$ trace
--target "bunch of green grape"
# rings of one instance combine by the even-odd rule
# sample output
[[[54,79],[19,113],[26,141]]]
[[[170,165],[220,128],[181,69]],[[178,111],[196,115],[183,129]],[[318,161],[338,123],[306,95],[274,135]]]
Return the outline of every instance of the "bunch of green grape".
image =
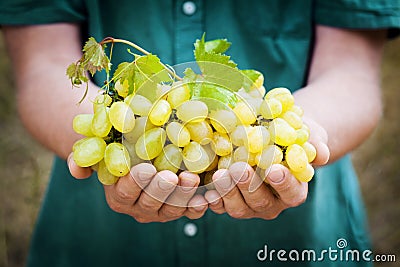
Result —
[[[308,142],[309,130],[302,120],[303,112],[301,108],[294,104],[294,98],[287,88],[275,88],[266,93],[261,74],[248,92],[242,89],[236,93],[239,100],[233,108],[227,107],[210,110],[207,104],[200,100],[192,99],[189,85],[179,81],[169,85],[159,84],[159,97],[154,103],[141,94],[128,94],[127,83],[116,82],[113,89],[96,97],[93,104],[93,114],[80,114],[73,119],[73,129],[86,137],[76,142],[73,147],[73,158],[80,167],[95,167],[100,181],[104,184],[113,184],[122,176],[128,174],[131,167],[142,162],[151,162],[158,171],[167,170],[174,172],[185,170],[195,173],[204,173],[205,184],[210,183],[212,175],[217,169],[225,169],[235,162],[242,161],[262,170],[268,170],[272,164],[282,164],[288,167],[298,180],[307,182],[314,176],[314,169],[310,164],[316,156],[316,149]]]

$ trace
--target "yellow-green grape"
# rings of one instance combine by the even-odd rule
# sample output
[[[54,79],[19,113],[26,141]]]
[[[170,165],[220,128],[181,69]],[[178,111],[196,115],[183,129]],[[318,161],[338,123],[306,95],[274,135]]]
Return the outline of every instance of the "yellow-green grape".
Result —
[[[301,172],[305,170],[307,166],[308,162],[308,158],[306,153],[303,148],[299,145],[298,144],[294,144],[288,146],[285,153],[285,160],[289,167],[289,168],[295,172]]]
[[[247,134],[250,128],[250,126],[240,125],[238,125],[230,135],[233,145],[238,146],[243,146],[246,141],[247,143]]]
[[[99,162],[103,159],[106,147],[106,143],[102,138],[96,137],[87,137],[80,140],[76,142],[76,143],[73,147],[73,158],[77,165],[81,167],[89,167]]]
[[[238,102],[234,108],[233,111],[236,115],[240,124],[248,125],[253,124],[256,120],[256,115],[254,110],[245,102]]]
[[[182,156],[181,149],[175,145],[174,144],[170,144],[166,146],[165,146],[161,154],[155,158],[155,159],[153,163],[157,170],[159,171],[164,170],[168,170],[174,173],[176,173],[180,168],[182,161]]]
[[[212,180],[214,173],[217,171],[213,170],[211,171],[206,171],[205,175],[204,176],[204,186],[209,190],[215,190],[216,188],[214,184],[213,179]]]
[[[282,105],[280,101],[274,98],[270,98],[272,99],[266,99],[263,101],[262,102],[260,106],[260,114],[266,119],[273,119],[279,116],[282,112]]]
[[[111,123],[117,131],[121,132],[122,133],[126,133],[132,131],[135,125],[135,116],[133,112],[129,106],[124,102],[120,101],[121,102],[114,102],[111,106],[108,113],[109,119]]]
[[[144,132],[148,130],[157,127],[151,123],[148,119],[148,117],[144,116],[146,117],[140,117],[136,118],[135,123],[133,130],[127,133],[124,133],[124,139],[130,143],[135,144],[138,139],[140,136],[144,134]]]
[[[255,159],[255,161],[258,167],[262,169],[267,169],[273,164],[280,164],[282,161],[283,157],[283,153],[281,149],[278,146],[274,145],[269,145],[261,152],[256,154]]]
[[[109,172],[106,165],[104,160],[102,160],[98,163],[97,174],[98,179],[102,184],[107,185],[112,185],[116,183],[118,181],[119,177],[114,175]]]
[[[302,125],[303,125],[302,118],[294,112],[292,111],[286,111],[285,113],[281,114],[281,116],[280,117],[285,120],[285,121],[289,123],[289,125],[293,127],[293,128],[297,130],[297,129],[301,129]]]
[[[174,84],[168,94],[167,99],[173,109],[175,109],[183,103],[189,100],[191,96],[190,89],[185,85],[184,85],[180,82]]]
[[[196,100],[191,100],[183,103],[175,109],[177,110],[176,114],[178,118],[184,122],[200,122],[204,120],[208,115],[208,108],[207,106],[204,102]]]
[[[108,112],[107,108],[104,106],[97,108],[95,113],[94,114],[91,125],[91,130],[93,134],[99,137],[106,137],[109,133],[112,127],[112,125],[109,119]]]
[[[156,157],[161,153],[165,143],[166,139],[166,133],[164,129],[160,128],[154,128],[147,131],[142,135],[140,136],[135,145],[135,150],[137,155],[142,159],[146,160],[150,160]]]
[[[243,88],[242,88],[238,90],[237,93],[237,97],[242,101],[248,101],[246,100],[251,99],[254,97],[252,96]]]
[[[123,80],[125,81],[121,84],[120,80],[118,80],[115,84],[115,86],[114,87],[118,94],[120,96],[124,98],[128,95],[129,91],[129,84],[128,80]]]
[[[254,89],[255,88],[258,88],[263,87],[264,81],[264,77],[262,73],[258,71],[254,71],[257,72],[259,74],[258,78],[256,80],[253,84]]]
[[[230,110],[220,109],[221,110],[217,110],[211,111],[209,116],[211,124],[217,132],[224,133],[228,133],[232,132],[235,128],[237,124],[237,119],[235,114]]]
[[[83,138],[81,139],[80,139],[76,141],[75,142],[72,147],[72,151],[74,152],[76,147],[77,147],[82,143],[85,141],[86,141],[87,138]]]
[[[112,102],[112,98],[107,94],[100,94],[102,95],[97,95],[93,102],[93,109],[94,113],[96,113],[99,107],[106,107],[110,106]]]
[[[244,145],[250,153],[258,153],[262,151],[264,147],[266,147],[270,142],[270,134],[268,130],[263,126],[259,125],[255,126],[250,127],[247,133],[247,139],[244,143]]]
[[[232,144],[228,135],[226,134],[221,133],[217,132],[214,132],[213,137],[212,147],[215,152],[218,156],[224,156],[229,155],[232,151],[233,149]]]
[[[201,173],[205,171],[208,167],[210,164],[210,160],[207,153],[204,149],[199,143],[191,141],[187,146],[185,146],[182,153],[183,157],[183,161],[188,171],[195,173]]]
[[[236,148],[233,154],[233,155],[234,162],[240,162],[238,161],[244,162],[246,162],[251,166],[257,165],[256,164],[255,158],[256,154],[254,153],[249,152],[244,146],[240,146]]]
[[[256,116],[260,115],[261,114],[260,110],[261,108],[261,104],[264,102],[262,98],[250,98],[252,99],[247,99],[246,101],[252,108]]]
[[[287,146],[292,144],[296,141],[297,135],[295,129],[289,125],[286,121],[280,118],[275,118],[274,120],[270,122],[269,129],[268,129],[270,133],[271,139],[273,141],[277,144],[281,146]]]
[[[308,160],[309,164],[310,163],[315,160],[316,154],[316,149],[311,143],[307,142],[306,142],[302,144],[302,148],[303,148],[307,156]]]
[[[190,143],[190,133],[188,129],[180,123],[178,122],[172,122],[167,125],[166,130],[167,136],[170,141],[175,145],[179,147],[183,147]]]
[[[212,150],[211,144],[206,144],[208,145],[202,145],[203,148],[206,152],[208,156],[210,163],[210,164],[205,171],[208,171],[216,169],[218,165],[218,157],[213,149]]]
[[[151,123],[157,126],[161,126],[165,124],[169,119],[172,111],[169,103],[165,100],[164,99],[160,99],[155,103],[150,111],[149,116]]]
[[[93,114],[79,114],[75,116],[73,120],[73,128],[76,133],[81,134],[88,137],[93,136],[95,136],[94,135],[91,130],[91,126],[93,117]]]
[[[299,116],[302,117],[304,115],[304,111],[303,110],[300,106],[294,105],[293,106],[290,110],[291,111],[295,113]]]
[[[166,100],[167,98],[167,93],[171,90],[171,86],[166,84],[157,84],[156,95],[157,99],[162,99]]]
[[[302,182],[308,182],[313,178],[314,174],[314,168],[309,164],[307,164],[305,169],[299,172],[294,172],[296,171],[291,170],[292,174],[294,175],[296,179]]]
[[[192,122],[185,124],[185,126],[189,131],[192,140],[202,145],[204,145],[210,143],[213,137],[213,132],[211,126],[204,120],[200,122]]]
[[[223,156],[219,158],[218,165],[218,169],[228,169],[234,162],[233,156],[232,154],[228,154],[230,155]]]
[[[309,132],[303,128],[296,130],[297,137],[295,143],[298,144],[302,145],[303,144],[309,139]]]
[[[122,176],[126,175],[130,170],[130,157],[128,152],[124,145],[120,143],[115,143],[115,142],[107,145],[104,155],[104,161],[108,170],[111,174],[119,177]]]
[[[271,90],[265,95],[265,99],[269,99],[274,98],[280,101],[282,105],[282,110],[283,112],[289,110],[293,107],[294,103],[294,98],[290,91],[286,88],[281,88],[275,88]]]
[[[124,100],[124,102],[128,104],[132,110],[135,115],[142,116],[148,116],[153,104],[150,100],[143,96],[138,94],[129,94]]]
[[[127,150],[129,154],[130,160],[130,166],[134,166],[141,163],[145,162],[146,161],[137,156],[135,148],[135,143],[123,142],[123,144]]]

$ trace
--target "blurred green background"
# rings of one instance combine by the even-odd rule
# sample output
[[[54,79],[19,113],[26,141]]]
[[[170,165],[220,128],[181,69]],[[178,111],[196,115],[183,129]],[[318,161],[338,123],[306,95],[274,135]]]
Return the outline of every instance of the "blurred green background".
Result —
[[[13,84],[9,61],[6,54],[2,36],[0,36],[0,184],[0,267],[24,267],[32,231],[47,184],[52,161],[52,154],[34,141],[24,129],[19,121],[15,104],[15,89]],[[360,179],[369,217],[369,223],[373,240],[373,253],[378,254],[396,254],[397,263],[380,263],[375,266],[397,266],[400,261],[400,139],[400,125],[398,121],[400,113],[400,107],[398,103],[400,99],[400,38],[387,42],[382,69],[383,100],[385,105],[383,117],[378,128],[368,140],[353,153],[353,160]]]

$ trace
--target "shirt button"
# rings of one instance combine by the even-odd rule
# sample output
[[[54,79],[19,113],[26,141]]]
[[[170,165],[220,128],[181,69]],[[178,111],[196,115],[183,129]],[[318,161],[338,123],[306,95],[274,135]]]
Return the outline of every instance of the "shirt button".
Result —
[[[194,14],[196,11],[196,5],[195,3],[191,1],[188,1],[184,3],[182,7],[182,10],[184,14],[189,16]]]
[[[196,236],[197,230],[198,232],[197,226],[193,223],[188,223],[184,225],[184,227],[183,231],[186,236],[193,237],[195,234]]]

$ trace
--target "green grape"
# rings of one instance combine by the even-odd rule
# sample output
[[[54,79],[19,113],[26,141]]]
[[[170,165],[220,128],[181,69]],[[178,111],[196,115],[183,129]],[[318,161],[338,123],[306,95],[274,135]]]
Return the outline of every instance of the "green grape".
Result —
[[[149,113],[152,107],[152,102],[145,97],[141,95],[137,94],[129,94],[124,100],[124,102],[128,104],[132,110],[135,115],[142,116],[148,116]]]
[[[250,126],[240,125],[238,125],[230,135],[233,145],[238,146],[243,146],[246,141],[247,143],[247,134],[250,128]]]
[[[146,160],[150,160],[156,157],[161,153],[165,143],[166,139],[166,133],[164,129],[158,127],[148,130],[144,134],[140,136],[135,145],[135,150],[137,155],[142,159]]]
[[[128,174],[130,170],[130,157],[128,152],[124,145],[120,143],[115,143],[115,142],[107,145],[104,155],[104,161],[108,170],[111,174],[119,177]]]
[[[107,107],[103,106],[102,107],[98,107],[93,117],[91,126],[91,130],[93,134],[99,137],[106,137],[109,133],[112,127],[112,125],[109,119]]]
[[[144,132],[148,130],[157,127],[151,123],[148,119],[148,117],[137,117],[135,121],[135,125],[132,131],[123,134],[125,140],[132,144],[136,143],[139,137],[144,134]]]
[[[121,84],[120,80],[118,80],[115,84],[115,86],[114,87],[118,94],[120,96],[124,98],[128,95],[129,91],[129,84],[128,80],[126,80]]]
[[[213,132],[211,126],[204,120],[200,122],[192,122],[185,124],[185,126],[188,130],[190,134],[192,140],[202,145],[204,145],[210,143],[213,137]]]
[[[302,144],[302,148],[303,148],[307,156],[308,160],[309,164],[310,163],[315,160],[316,154],[317,154],[316,149],[311,143],[307,142],[306,142]]]
[[[290,110],[291,111],[295,113],[299,116],[302,117],[304,115],[304,111],[303,110],[300,106],[294,105],[293,106]]]
[[[266,99],[263,101],[262,102],[260,106],[260,114],[266,119],[273,119],[279,116],[282,112],[282,105],[280,101],[276,99],[272,98],[270,99]]]
[[[269,167],[273,164],[280,164],[282,161],[283,157],[283,153],[281,149],[278,146],[274,145],[269,145],[261,152],[256,154],[255,159],[255,161],[258,167],[265,170],[271,168]]]
[[[130,162],[130,166],[134,166],[141,163],[145,162],[146,161],[137,156],[135,148],[135,144],[127,142],[124,142],[123,144],[127,150],[129,154]]]
[[[258,78],[256,80],[253,85],[253,87],[258,88],[256,89],[263,87],[264,81],[264,77],[262,73],[258,71],[254,71],[257,72],[259,74]],[[262,95],[263,95],[266,93],[264,92]]]
[[[97,174],[98,179],[102,184],[107,185],[112,185],[116,183],[118,181],[119,177],[114,175],[109,172],[105,163],[104,160],[102,160],[98,163]]]
[[[251,88],[248,94],[253,98],[260,99],[262,99],[264,95],[265,94],[265,90],[264,86],[262,86],[258,88]],[[263,92],[264,94],[262,94]]]
[[[150,111],[149,116],[151,123],[157,126],[161,126],[165,124],[169,119],[172,111],[169,103],[165,100],[164,99],[160,99],[155,103]]]
[[[170,85],[164,84],[157,84],[156,94],[156,98],[159,99],[167,100],[167,94],[171,89],[172,87]]]
[[[227,110],[222,109],[218,110],[215,110],[211,111],[209,116],[211,124],[217,132],[224,133],[228,133],[232,132],[235,128],[237,123],[237,119],[235,113],[234,114],[231,110]]]
[[[91,126],[94,114],[79,114],[75,116],[73,120],[73,128],[76,133],[81,134],[88,137],[94,136],[94,135],[91,130]]]
[[[173,109],[175,109],[182,104],[190,99],[191,95],[190,90],[187,85],[181,83],[181,82],[173,84],[172,88],[169,92],[167,98],[167,100],[170,104]]]
[[[81,167],[89,167],[97,163],[103,159],[106,147],[106,143],[102,138],[96,137],[87,137],[77,141],[73,147],[73,158],[77,165]]]
[[[264,147],[266,147],[270,142],[270,134],[267,129],[263,126],[259,125],[255,126],[251,126],[248,131],[247,134],[247,139],[244,143],[244,145],[250,153],[257,153],[262,151]]]
[[[285,113],[281,114],[280,118],[281,117],[283,119],[291,126],[295,129],[301,129],[302,125],[303,125],[302,118],[299,116],[294,112],[290,111],[286,111]]]
[[[204,120],[208,115],[208,108],[206,104],[204,102],[196,100],[191,100],[183,103],[179,106],[178,106],[176,110],[177,110],[176,114],[178,118],[184,122],[189,122],[191,123],[204,121]]]
[[[191,141],[188,145],[184,147],[182,154],[183,154],[183,161],[188,171],[195,173],[201,173],[205,171],[208,167],[210,164],[210,160],[207,153],[204,149],[199,143]]]
[[[296,130],[296,133],[297,137],[295,143],[301,145],[305,143],[309,138],[309,134],[308,131],[307,131],[303,128]]]
[[[236,148],[233,154],[234,163],[235,162],[246,162],[251,166],[257,165],[256,164],[255,158],[256,154],[254,153],[249,152],[244,146],[240,146]]]
[[[265,95],[265,99],[269,99],[274,98],[280,101],[282,105],[282,110],[283,112],[289,110],[293,107],[294,103],[294,98],[290,91],[286,88],[275,88],[271,90]]]
[[[295,172],[301,172],[305,170],[307,166],[308,162],[308,158],[306,153],[302,147],[300,145],[296,144],[292,144],[287,147],[285,154],[285,160],[289,167],[289,168]]]
[[[183,147],[190,143],[190,133],[188,129],[184,126],[178,122],[172,122],[167,125],[166,129],[166,133],[169,140],[175,145],[179,147]]]
[[[208,145],[202,145],[203,148],[206,152],[208,156],[210,163],[210,164],[205,171],[208,171],[216,169],[218,166],[218,157],[213,149],[212,150],[211,144],[206,144]]]
[[[232,154],[228,154],[230,155],[223,156],[219,158],[218,165],[218,169],[228,169],[234,162],[233,156]]]
[[[236,115],[238,119],[238,120],[241,124],[248,125],[253,124],[256,120],[256,116],[255,112],[247,103],[243,102],[238,102],[234,108],[233,111]]]
[[[228,135],[226,134],[221,133],[217,132],[214,132],[213,137],[212,147],[215,152],[218,156],[224,156],[229,155],[232,151],[233,149],[232,144]]]
[[[107,94],[100,94],[102,95],[97,95],[94,101],[93,102],[93,109],[94,113],[96,113],[99,107],[106,107],[110,106],[112,102],[112,98]]]
[[[270,122],[269,130],[271,138],[275,143],[281,146],[287,146],[292,144],[296,141],[297,135],[295,129],[289,125],[286,121],[280,118],[275,118],[274,120]]]
[[[177,172],[180,168],[183,159],[182,155],[181,151],[182,152],[180,148],[173,144],[168,144],[170,145],[165,146],[161,154],[156,157],[153,163],[157,170],[159,171],[164,170],[168,170],[174,173],[178,173]]]
[[[120,101],[121,102],[114,102],[111,106],[108,114],[109,116],[109,120],[116,130],[122,133],[126,133],[132,131],[135,125],[135,116],[133,112],[129,106],[124,102]]]
[[[264,102],[262,98],[251,98],[246,100],[247,104],[251,107],[255,115],[257,116],[261,114],[260,109],[261,111],[261,104]]]
[[[302,182],[308,182],[313,178],[314,174],[314,169],[311,165],[307,163],[305,169],[299,172],[294,172],[296,171],[291,170],[292,174],[294,175],[296,179]]]

